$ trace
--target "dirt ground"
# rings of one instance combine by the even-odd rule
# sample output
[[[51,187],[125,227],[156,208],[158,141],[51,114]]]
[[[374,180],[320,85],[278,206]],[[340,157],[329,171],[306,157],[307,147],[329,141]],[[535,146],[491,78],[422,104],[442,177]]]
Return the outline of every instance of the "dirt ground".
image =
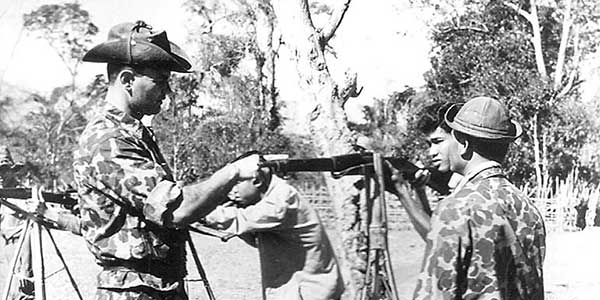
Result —
[[[577,232],[560,232],[550,233],[547,238],[547,252],[545,264],[545,286],[548,300],[560,299],[577,300],[597,299],[600,292],[600,281],[596,272],[600,267],[600,260],[594,259],[600,248],[600,229],[596,227]],[[239,300],[261,299],[258,257],[256,250],[235,239],[225,243],[213,238],[198,235],[194,237],[197,250],[217,299]],[[400,299],[410,299],[421,261],[424,244],[414,231],[392,231],[389,235],[391,257],[400,296]],[[53,235],[80,289],[84,299],[93,299],[95,276],[98,269],[81,239],[65,232],[53,231]],[[44,249],[46,274],[53,274],[46,281],[47,299],[76,299],[76,295],[68,280],[65,271],[60,271],[60,263],[47,236],[44,237]],[[189,282],[191,299],[207,299],[206,294],[200,282]],[[0,290],[2,292],[7,273],[7,261],[3,258],[0,262]],[[188,269],[194,278],[198,278],[193,262],[189,257]],[[339,235],[330,234],[339,254]]]

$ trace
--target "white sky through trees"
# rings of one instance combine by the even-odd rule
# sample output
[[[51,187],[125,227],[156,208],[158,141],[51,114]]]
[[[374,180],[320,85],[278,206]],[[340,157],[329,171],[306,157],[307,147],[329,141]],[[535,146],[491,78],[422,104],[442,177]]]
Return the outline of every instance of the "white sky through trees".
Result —
[[[22,29],[23,14],[28,13],[44,4],[60,4],[65,2],[60,0],[0,0],[0,36],[3,40],[0,44],[0,78],[3,82],[28,90],[43,93],[49,92],[55,87],[69,84],[70,80],[69,72],[58,56],[44,40],[35,39]],[[105,40],[110,27],[121,22],[143,20],[157,28],[166,29],[170,39],[177,42],[182,43],[185,35],[184,15],[180,0],[89,0],[80,2],[81,7],[89,12],[92,22],[101,30],[93,40],[97,43]],[[104,64],[83,63],[79,68],[78,84],[83,85],[91,81],[94,75],[105,72]]]

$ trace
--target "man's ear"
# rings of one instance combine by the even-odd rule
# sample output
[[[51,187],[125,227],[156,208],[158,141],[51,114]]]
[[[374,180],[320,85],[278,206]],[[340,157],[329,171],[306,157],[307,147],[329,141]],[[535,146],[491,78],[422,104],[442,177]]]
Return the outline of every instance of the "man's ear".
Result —
[[[135,77],[133,71],[128,69],[125,69],[120,72],[119,73],[117,78],[121,84],[122,85],[129,91],[131,91],[131,88]]]
[[[458,148],[460,156],[461,157],[466,160],[471,160],[471,159],[473,155],[473,148],[470,141],[467,139],[466,138],[463,142],[465,143],[459,143],[459,148]]]
[[[256,177],[252,179],[252,183],[256,188],[260,188],[263,184],[263,180],[261,176],[256,176]]]

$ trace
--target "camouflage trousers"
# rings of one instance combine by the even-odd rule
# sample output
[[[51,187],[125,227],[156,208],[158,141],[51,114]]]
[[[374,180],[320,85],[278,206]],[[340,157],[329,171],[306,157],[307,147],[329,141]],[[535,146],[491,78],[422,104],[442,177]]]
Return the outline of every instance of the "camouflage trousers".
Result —
[[[118,289],[98,288],[97,290],[95,299],[98,300],[165,300],[189,300],[182,283],[180,284],[178,289],[171,291],[159,291],[146,286],[124,289]]]

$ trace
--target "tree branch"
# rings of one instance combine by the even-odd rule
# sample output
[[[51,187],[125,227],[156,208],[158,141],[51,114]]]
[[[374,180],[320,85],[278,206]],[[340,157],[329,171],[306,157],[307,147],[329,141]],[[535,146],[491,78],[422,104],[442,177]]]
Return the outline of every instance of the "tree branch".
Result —
[[[577,26],[574,30],[574,37],[573,46],[575,50],[573,61],[573,66],[574,66],[569,75],[567,83],[563,87],[558,94],[556,98],[560,99],[565,96],[576,86],[581,82],[575,83],[576,78],[577,80],[578,70],[577,66],[579,65],[581,58],[581,54],[582,50],[579,45],[580,41],[579,29]]]
[[[363,87],[358,88],[357,81],[357,73],[347,70],[345,73],[345,79],[343,84],[340,88],[338,92],[338,96],[341,103],[342,108],[346,102],[350,98],[354,98],[359,96],[363,89]]]
[[[507,1],[504,1],[503,4],[508,7],[512,9],[519,14],[525,18],[530,22],[534,22],[532,20],[533,17],[532,14],[520,8],[515,4],[511,3]]]
[[[558,90],[562,81],[563,73],[563,69],[565,65],[566,57],[566,52],[569,41],[570,32],[573,21],[572,12],[571,13],[572,0],[569,0],[567,3],[564,14],[562,28],[561,37],[555,71],[554,78],[554,89]]]
[[[336,9],[335,9],[326,26],[322,28],[321,33],[322,31],[322,40],[325,45],[334,35],[336,31],[339,27],[349,7],[351,0],[345,0],[345,2]]]
[[[481,28],[472,26],[457,26],[444,28],[440,30],[436,31],[439,33],[443,33],[443,34],[451,32],[460,31],[471,31],[483,33],[489,33],[489,29],[484,25],[486,24],[481,24]]]

